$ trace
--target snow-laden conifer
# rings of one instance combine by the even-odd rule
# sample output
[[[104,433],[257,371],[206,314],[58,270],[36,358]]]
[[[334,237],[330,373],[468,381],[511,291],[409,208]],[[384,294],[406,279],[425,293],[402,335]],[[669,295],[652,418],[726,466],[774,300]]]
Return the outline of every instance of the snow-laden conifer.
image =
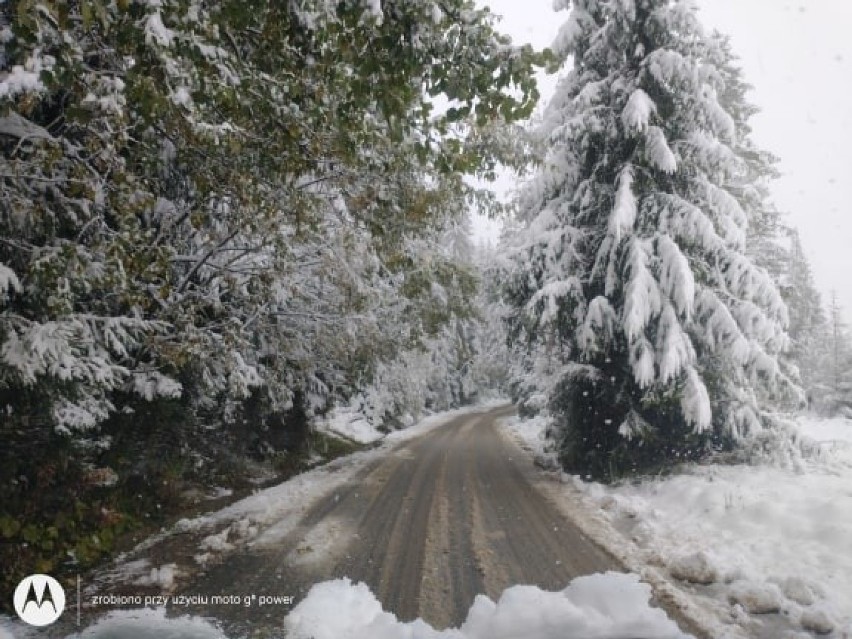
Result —
[[[601,475],[624,472],[637,463],[651,463],[653,454],[700,454],[707,442],[735,443],[771,425],[770,411],[796,389],[777,361],[787,344],[787,312],[774,279],[747,252],[753,220],[767,210],[762,179],[771,172],[768,156],[754,153],[746,123],[750,112],[725,38],[705,34],[692,3],[669,0],[577,0],[553,48],[572,63],[545,112],[539,133],[546,150],[541,169],[519,197],[520,218],[527,226],[512,242],[514,261],[505,291],[517,310],[512,323],[516,348],[527,353],[527,361],[548,360],[548,367],[526,366],[526,394],[546,393],[563,459],[570,467]]]

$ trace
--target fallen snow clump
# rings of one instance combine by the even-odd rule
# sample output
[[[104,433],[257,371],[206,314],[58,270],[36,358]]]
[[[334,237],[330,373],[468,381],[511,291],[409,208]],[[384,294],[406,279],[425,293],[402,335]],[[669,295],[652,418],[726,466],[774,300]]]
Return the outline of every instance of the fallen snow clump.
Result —
[[[629,637],[642,637],[646,639],[688,639],[662,610],[650,607],[651,589],[637,575],[609,572],[576,578],[561,592],[547,592],[533,586],[515,586],[507,589],[496,603],[483,595],[477,596],[464,623],[458,628],[437,631],[421,619],[407,623],[399,621],[394,614],[384,611],[380,603],[364,583],[353,584],[348,578],[320,583],[312,587],[306,598],[297,605],[285,621],[289,639],[519,639],[564,639],[569,636],[587,639],[623,639]]]

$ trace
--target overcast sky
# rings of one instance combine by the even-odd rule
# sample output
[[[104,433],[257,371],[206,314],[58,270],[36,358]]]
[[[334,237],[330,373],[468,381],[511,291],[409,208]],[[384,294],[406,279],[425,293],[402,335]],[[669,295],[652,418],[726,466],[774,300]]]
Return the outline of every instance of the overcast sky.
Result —
[[[762,109],[752,120],[755,142],[780,157],[783,176],[773,184],[774,200],[788,214],[787,221],[799,229],[818,285],[826,299],[833,289],[846,310],[846,316],[852,322],[852,0],[697,0],[705,27],[715,28],[731,36],[734,50],[739,55],[746,80],[754,87],[749,99]],[[479,0],[504,18],[500,26],[519,43],[529,42],[538,48],[549,46],[568,14],[552,12],[552,0]],[[497,236],[494,227],[477,220],[475,230],[480,239]],[[551,96],[556,78],[544,77],[540,84],[543,102]],[[508,179],[499,186],[504,189],[512,186]]]

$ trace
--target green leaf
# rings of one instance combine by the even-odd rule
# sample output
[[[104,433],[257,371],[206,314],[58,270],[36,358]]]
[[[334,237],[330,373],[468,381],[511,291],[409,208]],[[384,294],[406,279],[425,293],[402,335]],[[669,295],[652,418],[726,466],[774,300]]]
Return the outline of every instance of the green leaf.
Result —
[[[2,516],[4,517],[0,517],[0,535],[8,539],[13,537],[20,531],[21,525],[17,520],[7,515]]]
[[[90,1],[85,0],[81,0],[80,7],[82,20],[84,28],[90,29],[94,21],[94,13],[92,5]]]
[[[27,524],[23,529],[22,533],[22,537],[24,541],[30,544],[36,544],[40,540],[41,536],[41,531],[39,527],[33,524]]]

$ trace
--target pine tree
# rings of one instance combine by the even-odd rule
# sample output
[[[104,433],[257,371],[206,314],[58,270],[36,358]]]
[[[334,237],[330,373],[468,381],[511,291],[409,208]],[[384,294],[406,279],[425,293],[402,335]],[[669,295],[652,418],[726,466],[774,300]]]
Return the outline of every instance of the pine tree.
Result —
[[[692,4],[667,0],[579,0],[553,48],[558,56],[572,56],[573,64],[547,108],[540,135],[549,147],[544,165],[519,202],[526,229],[516,241],[516,267],[507,286],[507,295],[517,310],[513,328],[514,342],[527,351],[527,396],[545,394],[564,465],[571,470],[611,477],[636,467],[703,455],[711,444],[730,446],[772,425],[765,401],[778,401],[796,389],[779,367],[779,354],[787,347],[787,311],[771,276],[748,255],[749,232],[757,210],[765,210],[764,193],[748,182],[770,171],[761,155],[749,152],[748,129],[738,125],[750,112],[739,91],[732,90],[731,58],[723,39],[704,35]]]
[[[831,415],[839,414],[852,417],[852,336],[843,318],[843,310],[837,299],[836,293],[832,293],[828,311],[828,320],[825,335],[824,358],[820,385],[822,392],[820,407],[824,413]]]
[[[789,311],[790,322],[788,332],[792,344],[788,356],[798,370],[801,384],[806,394],[808,406],[816,408],[823,404],[824,391],[820,382],[825,366],[828,326],[820,295],[815,285],[809,264],[805,255],[798,232],[794,229],[789,229],[787,233],[789,238],[789,249],[785,252],[787,256],[784,272],[780,278],[782,295]]]

